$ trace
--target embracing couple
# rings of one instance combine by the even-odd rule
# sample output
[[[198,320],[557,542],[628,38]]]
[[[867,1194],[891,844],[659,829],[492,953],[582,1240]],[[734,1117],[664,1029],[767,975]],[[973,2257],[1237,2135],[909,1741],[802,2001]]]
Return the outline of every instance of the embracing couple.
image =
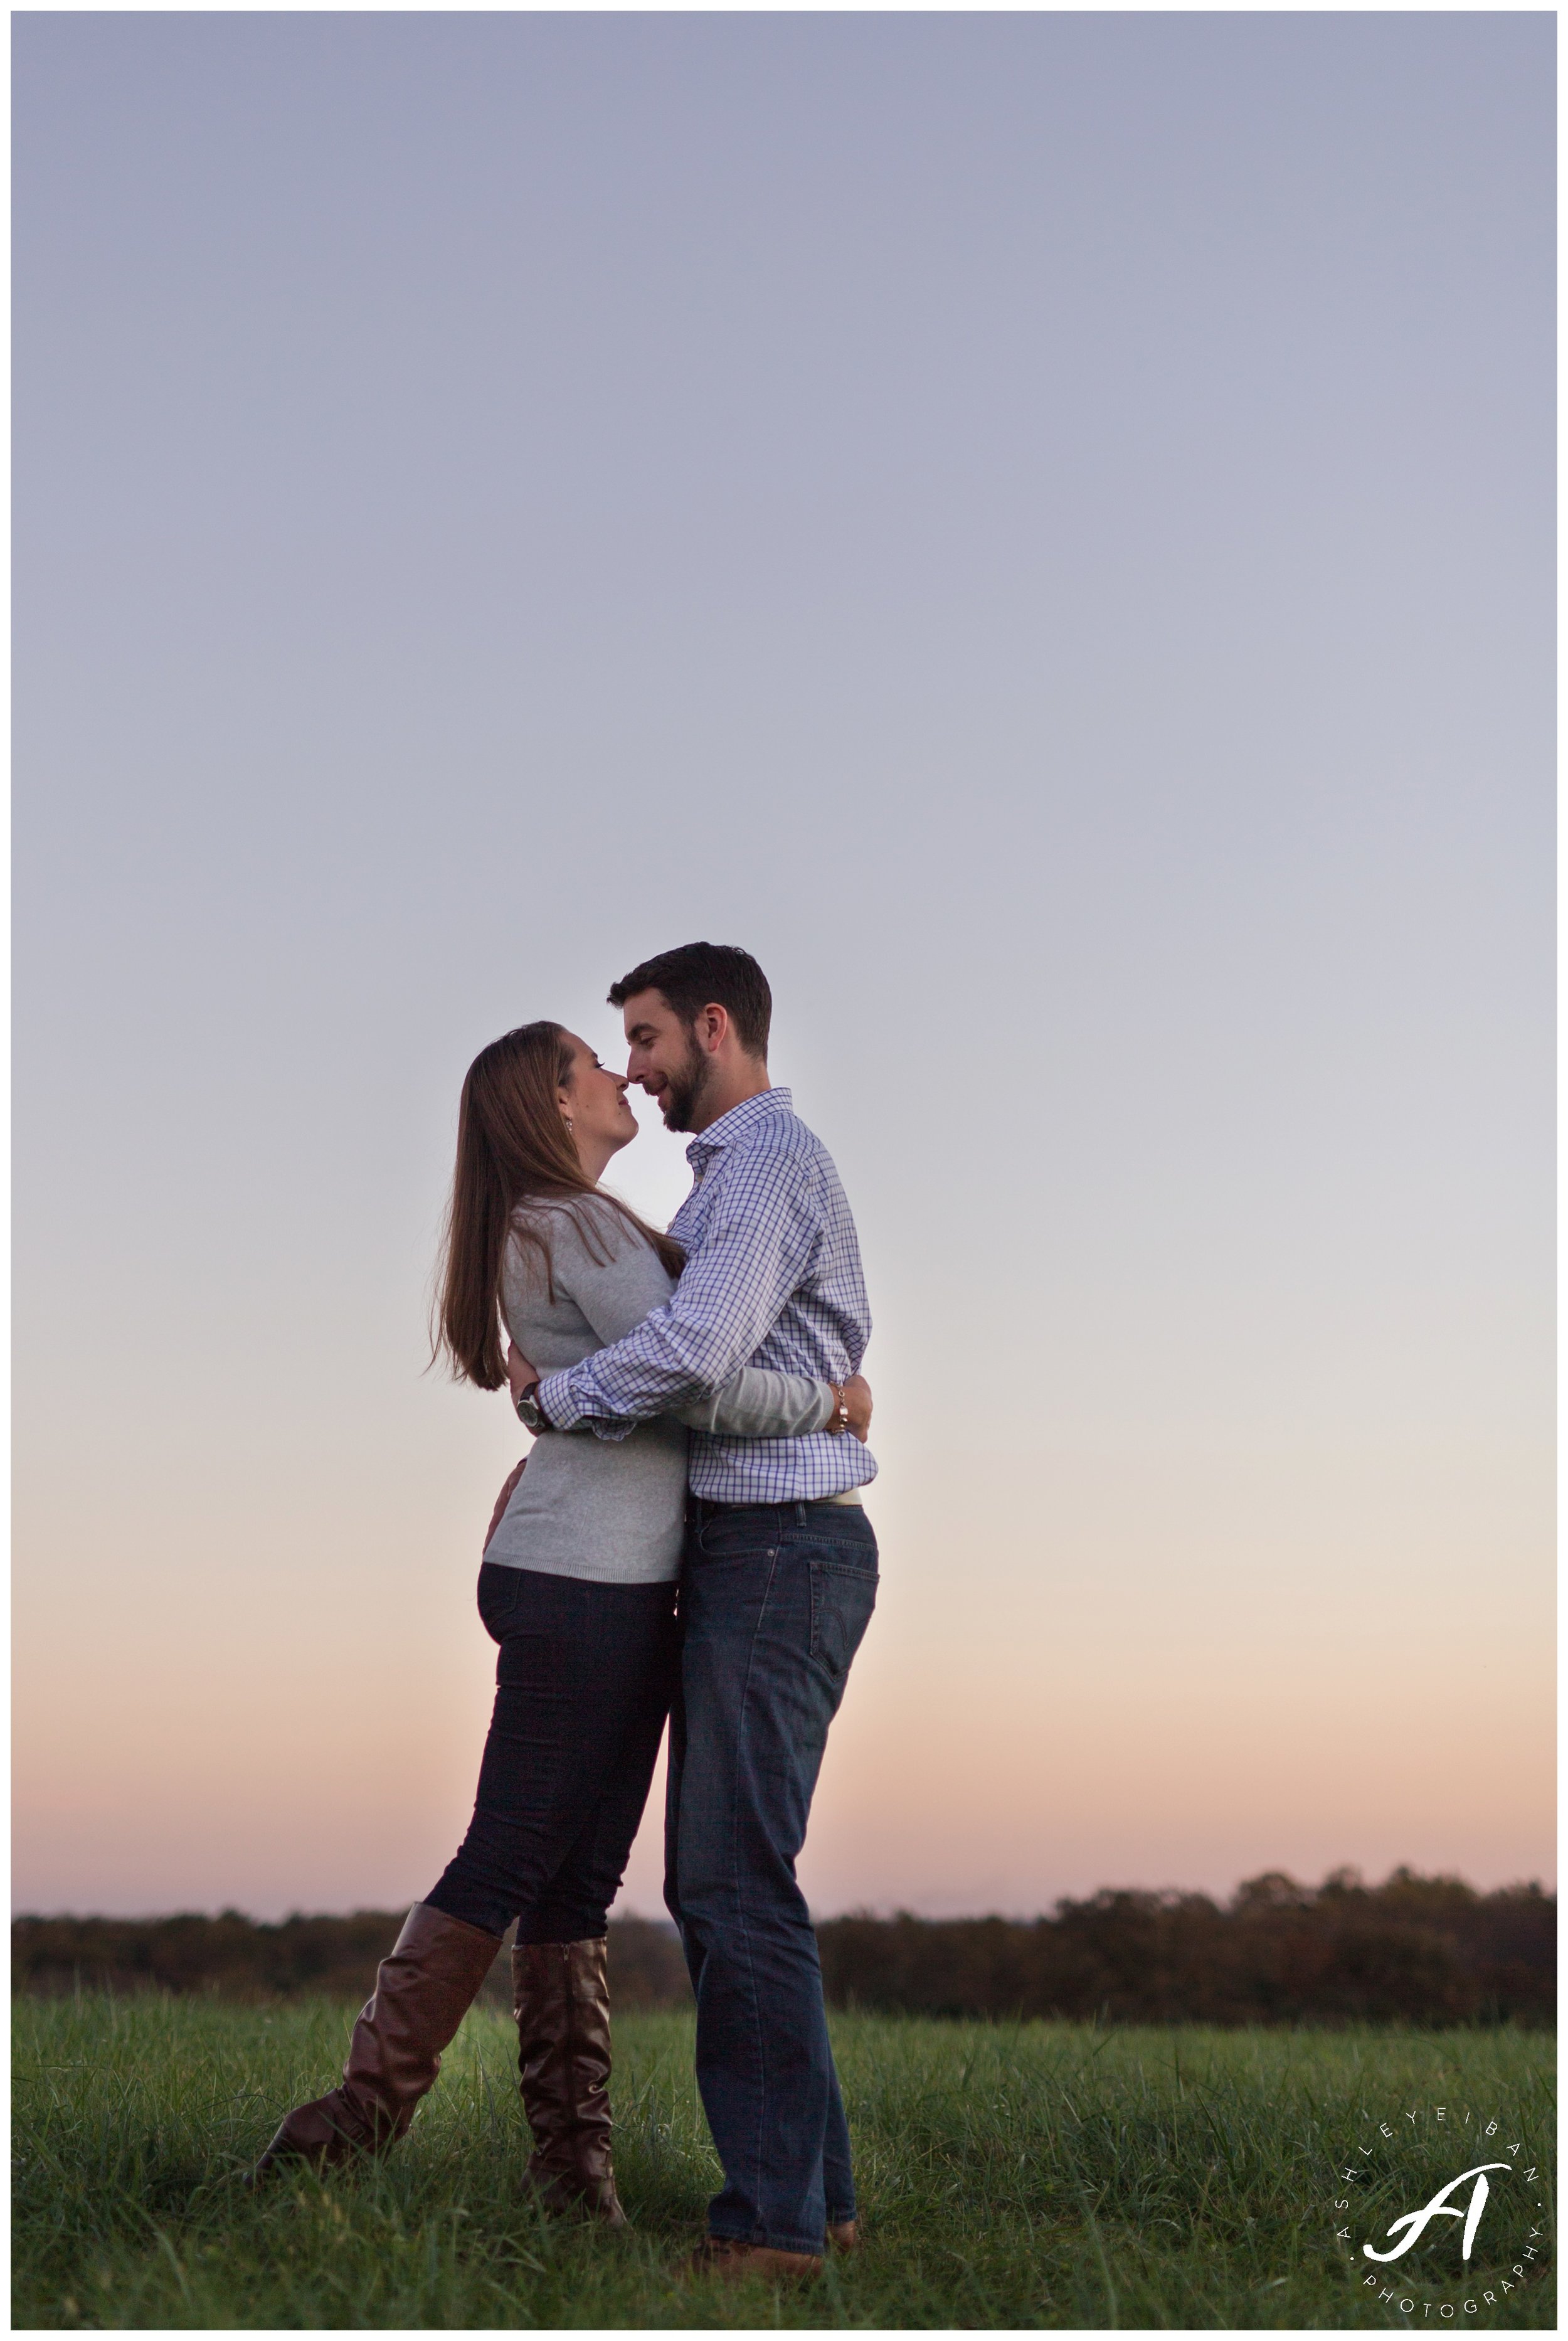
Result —
[[[524,1025],[482,1050],[463,1082],[441,1316],[441,1342],[458,1373],[485,1390],[509,1385],[535,1443],[499,1502],[479,1576],[480,1615],[500,1649],[495,1704],[468,1836],[429,1896],[412,1910],[355,2027],[341,2087],[287,2116],[253,2177],[301,2159],[321,2167],[379,2149],[402,2135],[515,1918],[512,1977],[523,2102],[535,2142],[530,2174],[547,2205],[623,2223],[610,2163],[606,1928],[670,1719],[665,1884],[697,1998],[697,2079],[725,2177],[691,2269],[807,2276],[829,2243],[853,2248],[856,2216],[849,2139],[827,2031],[816,1941],[795,1871],[828,1733],[876,1599],[878,1543],[858,1494],[877,1470],[865,1444],[871,1397],[858,1372],[870,1326],[854,1223],[830,1157],[766,1071],[771,995],[760,967],[743,951],[698,942],[646,961],[611,988],[630,1050],[624,1078],[555,1022]],[[625,1094],[634,1080],[657,1100],[669,1130],[691,1132],[692,1191],[663,1235],[598,1184],[638,1128]]]

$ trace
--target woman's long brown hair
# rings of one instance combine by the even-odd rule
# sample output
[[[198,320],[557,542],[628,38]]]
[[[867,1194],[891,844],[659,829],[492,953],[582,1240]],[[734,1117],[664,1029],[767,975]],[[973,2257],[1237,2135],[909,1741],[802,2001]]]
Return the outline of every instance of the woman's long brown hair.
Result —
[[[685,1255],[674,1240],[647,1226],[632,1210],[586,1177],[562,1117],[558,1092],[572,1087],[574,1061],[565,1028],[543,1020],[510,1031],[481,1051],[465,1076],[460,1103],[456,1163],[442,1252],[439,1321],[434,1348],[449,1360],[454,1377],[492,1390],[507,1380],[500,1311],[501,1272],[510,1235],[538,1252],[551,1300],[554,1297],[547,1236],[530,1217],[516,1217],[520,1204],[584,1197],[620,1215],[649,1243],[670,1275],[679,1275]],[[590,1250],[599,1255],[591,1210],[579,1214],[579,1227]]]

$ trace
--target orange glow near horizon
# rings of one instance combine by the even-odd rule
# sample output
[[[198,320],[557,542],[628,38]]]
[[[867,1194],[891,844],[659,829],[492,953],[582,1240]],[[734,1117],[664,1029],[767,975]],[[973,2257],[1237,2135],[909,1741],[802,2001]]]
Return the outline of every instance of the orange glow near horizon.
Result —
[[[1310,1881],[1347,1862],[1377,1878],[1400,1862],[1489,1885],[1552,1874],[1551,1672],[1547,1648],[1464,1631],[1465,1570],[1383,1569],[1373,1598],[1367,1556],[1350,1549],[1315,1568],[1300,1529],[1255,1544],[1255,1522],[1223,1523],[1217,1478],[1185,1527],[1158,1477],[1114,1517],[1074,1520],[1067,1467],[1055,1469],[1058,1519],[1034,1524],[993,1467],[981,1505],[918,1461],[916,1496],[898,1489],[897,1439],[870,1507],[883,1544],[883,1594],[830,1743],[801,1876],[814,1908],[1028,1912],[1109,1884],[1229,1890],[1244,1876],[1281,1868]],[[97,1587],[113,1628],[84,1651],[51,1589],[25,1597],[18,1619],[16,1907],[134,1912],[233,1905],[260,1915],[408,1903],[432,1884],[464,1827],[488,1708],[492,1654],[468,1599],[471,1565],[447,1532],[439,1572],[417,1568],[418,1522],[361,1521],[358,1557],[324,1553],[302,1523],[287,1573],[263,1557],[204,1583],[198,1565],[130,1570],[114,1593]],[[622,1908],[661,1908],[657,1789],[630,1868]],[[1165,1530],[1160,1567],[1130,1570],[1128,1525],[1151,1504]],[[987,1555],[986,1602],[972,1599],[977,1549]],[[499,1430],[475,1400],[465,1428]],[[461,1393],[435,1410],[461,1421]]]

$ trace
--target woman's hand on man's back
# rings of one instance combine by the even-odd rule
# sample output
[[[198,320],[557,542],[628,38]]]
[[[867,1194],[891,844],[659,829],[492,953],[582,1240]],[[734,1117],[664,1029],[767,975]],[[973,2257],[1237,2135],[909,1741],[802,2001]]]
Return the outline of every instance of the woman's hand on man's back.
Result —
[[[872,1396],[869,1385],[863,1375],[857,1374],[843,1385],[845,1404],[848,1411],[847,1430],[863,1443],[867,1441],[873,1410]]]

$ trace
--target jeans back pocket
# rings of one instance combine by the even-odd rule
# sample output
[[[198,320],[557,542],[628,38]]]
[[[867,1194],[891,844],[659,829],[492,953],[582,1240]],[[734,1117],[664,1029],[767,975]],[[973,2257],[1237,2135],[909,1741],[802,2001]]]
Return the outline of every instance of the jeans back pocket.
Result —
[[[878,1579],[873,1569],[839,1565],[815,1557],[809,1559],[811,1610],[810,1652],[841,1687],[847,1676],[877,1603]]]

